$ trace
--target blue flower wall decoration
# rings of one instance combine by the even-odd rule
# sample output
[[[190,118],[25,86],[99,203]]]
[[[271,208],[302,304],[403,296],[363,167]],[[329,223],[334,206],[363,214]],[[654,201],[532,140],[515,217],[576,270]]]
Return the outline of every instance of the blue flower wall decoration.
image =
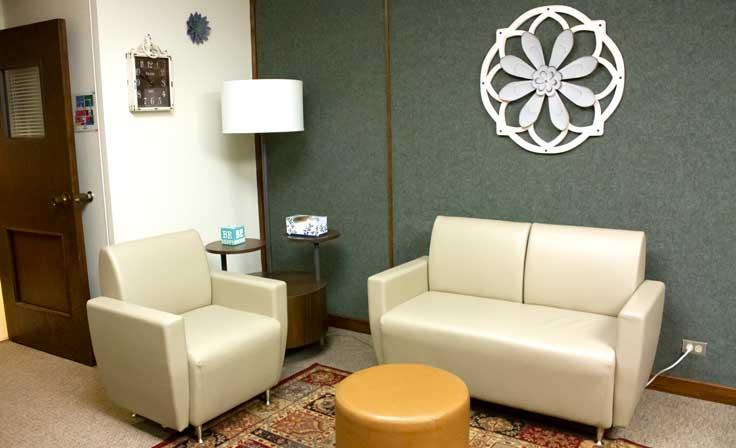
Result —
[[[203,16],[198,12],[190,14],[190,15],[187,21],[187,35],[189,36],[193,43],[199,45],[207,41],[211,30],[207,16]]]

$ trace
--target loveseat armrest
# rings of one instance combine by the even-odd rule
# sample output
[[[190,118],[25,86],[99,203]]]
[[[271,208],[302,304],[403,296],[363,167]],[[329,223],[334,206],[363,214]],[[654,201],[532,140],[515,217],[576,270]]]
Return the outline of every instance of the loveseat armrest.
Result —
[[[106,297],[97,297],[87,302],[88,318],[93,348],[104,387],[112,401],[124,408],[155,421],[168,428],[183,430],[189,423],[189,387],[188,362],[184,322],[181,316]]]
[[[286,346],[288,320],[287,315],[287,290],[286,283],[282,281],[253,275],[248,275],[230,272],[211,272],[212,297],[213,304],[266,316],[276,319],[281,325],[281,343],[282,361]]]
[[[383,352],[380,323],[381,316],[398,305],[428,291],[428,257],[424,256],[374,275],[368,278],[369,319],[374,348],[379,363],[383,363]]]
[[[663,282],[645,280],[633,294],[618,315],[617,320],[616,369],[614,392],[614,411],[613,426],[627,426],[633,415],[652,370],[660,333],[665,295],[665,286]]]

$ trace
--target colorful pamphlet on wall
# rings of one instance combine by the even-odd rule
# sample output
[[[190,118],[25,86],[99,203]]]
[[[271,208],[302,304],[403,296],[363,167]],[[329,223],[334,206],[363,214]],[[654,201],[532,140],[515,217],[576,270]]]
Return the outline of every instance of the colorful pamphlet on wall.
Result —
[[[90,93],[76,94],[74,102],[74,114],[75,132],[82,132],[97,131],[97,124],[95,114],[95,94],[91,91]]]

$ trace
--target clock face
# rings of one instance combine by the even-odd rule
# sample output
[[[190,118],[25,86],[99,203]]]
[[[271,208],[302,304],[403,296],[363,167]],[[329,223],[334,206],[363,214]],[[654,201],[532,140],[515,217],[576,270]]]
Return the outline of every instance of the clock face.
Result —
[[[161,58],[154,58],[142,56],[135,56],[135,72],[137,104],[139,108],[167,108],[171,106],[171,89],[169,63],[169,59],[165,57]]]

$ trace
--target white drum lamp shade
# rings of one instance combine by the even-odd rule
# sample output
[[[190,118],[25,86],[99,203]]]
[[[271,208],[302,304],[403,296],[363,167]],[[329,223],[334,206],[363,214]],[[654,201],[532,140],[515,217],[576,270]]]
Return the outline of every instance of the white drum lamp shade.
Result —
[[[246,80],[224,81],[221,99],[222,115],[222,133],[235,134],[293,132],[304,131],[302,81],[281,79],[258,79],[254,80]]]

